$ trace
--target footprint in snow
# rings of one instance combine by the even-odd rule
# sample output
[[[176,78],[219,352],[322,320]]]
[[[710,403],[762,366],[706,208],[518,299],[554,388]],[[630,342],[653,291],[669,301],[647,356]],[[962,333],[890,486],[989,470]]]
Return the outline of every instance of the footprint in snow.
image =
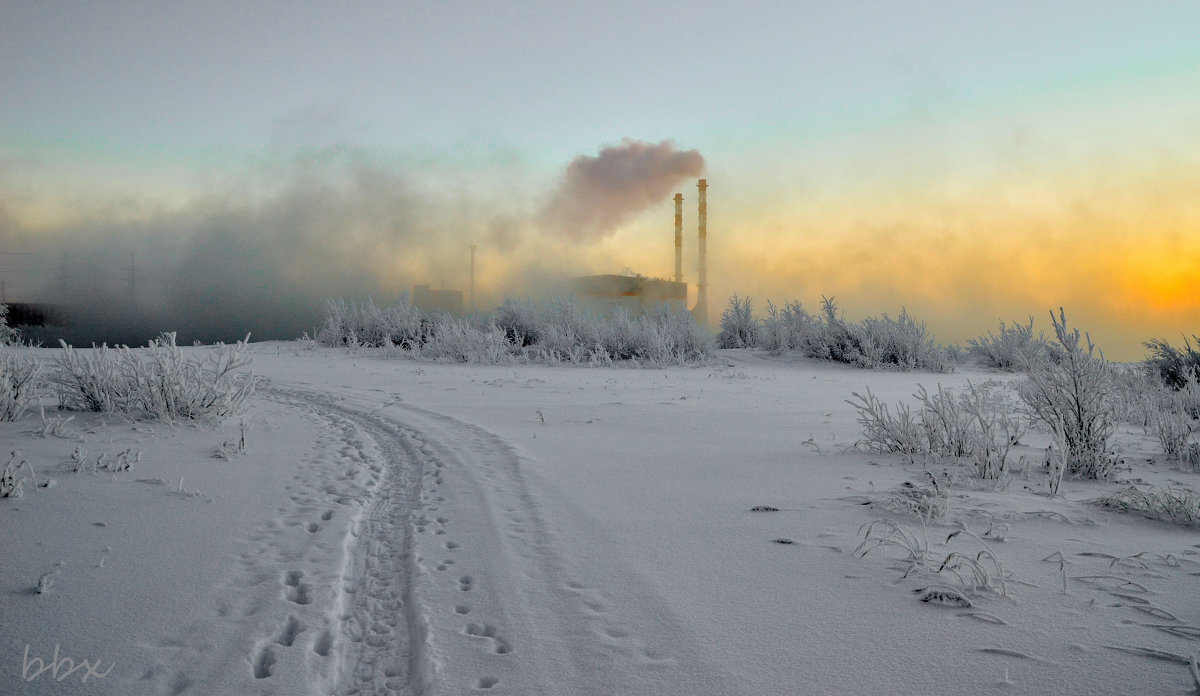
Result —
[[[333,645],[333,637],[328,629],[324,629],[317,637],[313,644],[312,649],[314,653],[321,657],[327,657],[331,654]]]
[[[288,600],[296,604],[303,605],[309,604],[311,600],[309,594],[310,588],[308,584],[301,581],[304,575],[303,571],[295,570],[287,572],[284,582],[286,589],[285,595]]]
[[[298,635],[306,629],[305,625],[293,615],[289,615],[287,619],[281,627],[277,636],[275,637],[274,642],[285,647],[291,647],[294,643]]]
[[[252,660],[253,674],[256,679],[264,679],[272,676],[272,668],[276,662],[276,658],[273,649],[268,646],[259,649],[258,653]]]

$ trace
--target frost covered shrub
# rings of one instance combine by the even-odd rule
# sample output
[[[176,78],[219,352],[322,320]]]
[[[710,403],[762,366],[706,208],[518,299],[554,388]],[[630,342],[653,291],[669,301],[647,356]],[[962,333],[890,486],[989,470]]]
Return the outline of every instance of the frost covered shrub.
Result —
[[[609,318],[582,314],[571,301],[550,305],[546,319],[539,327],[539,342],[525,350],[533,359],[574,364],[606,364],[616,361],[627,361],[658,365],[680,364],[702,360],[710,356],[713,348],[713,340],[685,310],[674,310],[665,306],[636,318],[631,317],[623,308],[617,308]]]
[[[694,319],[689,311],[662,306],[652,313],[641,317],[639,321],[644,329],[643,334],[643,344],[639,347],[640,355],[653,364],[660,365],[681,364],[703,360],[711,356],[714,345],[713,339]]]
[[[494,324],[476,325],[469,319],[460,319],[448,316],[440,316],[419,351],[425,357],[448,360],[455,362],[479,364],[494,364],[511,360],[510,344],[505,336],[505,332]]]
[[[50,381],[57,387],[60,405],[63,409],[121,413],[164,420],[191,419],[219,422],[241,410],[255,387],[254,375],[241,372],[252,362],[245,354],[247,341],[240,341],[234,346],[217,345],[202,354],[185,357],[175,341],[175,333],[165,333],[141,349],[98,347],[87,353],[80,353],[64,342]]]
[[[37,481],[31,465],[25,460],[17,461],[20,455],[20,451],[12,451],[11,458],[0,473],[0,498],[10,497],[15,498],[22,497],[24,480],[22,467],[29,472],[31,482],[36,491]]]
[[[381,346],[389,352],[398,347],[412,357],[479,363],[526,361],[607,366],[615,361],[645,362],[651,364],[678,364],[704,359],[712,354],[712,339],[687,312],[661,308],[635,318],[620,307],[608,318],[584,312],[572,299],[559,299],[537,305],[529,301],[507,300],[490,316],[461,319],[443,314],[423,315],[402,296],[393,306],[381,309],[368,302],[363,305],[330,300],[317,340],[331,346]]]
[[[757,345],[775,352],[798,350],[808,357],[845,363],[869,369],[894,368],[903,370],[920,369],[944,372],[953,371],[954,355],[952,351],[936,343],[928,333],[924,324],[912,318],[904,309],[895,320],[886,315],[864,319],[860,323],[846,322],[837,306],[835,299],[822,297],[822,312],[818,315],[809,314],[798,302],[787,302],[782,309],[768,302],[766,319],[760,324]]]
[[[1200,422],[1195,415],[1200,407],[1200,383],[1191,375],[1180,389],[1173,389],[1160,379],[1153,367],[1142,366],[1138,368],[1122,370],[1116,368],[1114,381],[1120,418],[1139,427],[1157,437],[1162,452],[1186,470],[1195,469],[1200,462],[1200,452],[1193,436],[1200,430]]]
[[[1024,368],[1027,378],[1019,386],[1019,394],[1037,419],[1043,422],[1056,437],[1061,437],[1065,449],[1066,473],[1084,478],[1101,479],[1111,477],[1117,462],[1115,454],[1110,450],[1109,441],[1115,431],[1117,416],[1114,395],[1114,369],[1096,349],[1089,336],[1068,329],[1064,311],[1060,308],[1059,316],[1050,313],[1059,347],[1057,362],[1047,355],[1025,357]],[[1082,348],[1081,339],[1086,336],[1088,349]]]
[[[362,305],[342,300],[327,300],[322,326],[318,329],[316,339],[320,344],[332,346],[349,345],[379,347],[390,345],[409,349],[420,345],[428,328],[419,311],[409,300],[407,293],[401,293],[395,302],[385,307],[378,307],[369,297]]]
[[[759,326],[758,321],[753,317],[752,298],[748,297],[739,298],[736,294],[730,298],[728,307],[723,311],[720,322],[721,329],[716,339],[718,348],[752,348],[758,344]]]
[[[0,421],[15,421],[21,418],[36,399],[42,371],[40,363],[32,356],[19,354],[3,346],[0,350]]]
[[[1146,362],[1167,385],[1174,389],[1181,389],[1190,380],[1200,379],[1200,351],[1195,348],[1190,340],[1184,338],[1184,348],[1178,349],[1161,339],[1152,339],[1143,344],[1149,351]],[[1200,336],[1192,336],[1199,344]]]
[[[961,394],[939,387],[932,393],[920,385],[914,396],[920,404],[915,412],[906,404],[897,404],[894,416],[891,410],[868,390],[864,396],[854,392],[848,403],[856,409],[858,422],[863,426],[865,438],[861,442],[876,451],[901,453],[914,463],[919,454],[965,460],[974,467],[974,475],[986,479],[997,479],[1003,475],[1009,462],[1008,452],[1028,429],[1028,423],[1022,419],[1013,406],[988,384],[980,385],[969,384]]]
[[[526,347],[537,343],[540,338],[538,329],[542,322],[537,309],[531,301],[519,301],[506,298],[502,304],[494,313],[493,320],[496,325],[505,331],[506,336],[511,343],[518,347]]]
[[[1050,344],[1042,334],[1034,335],[1033,328],[1034,320],[1031,316],[1027,325],[1016,322],[1009,325],[1002,321],[999,325],[999,331],[996,335],[990,331],[982,337],[968,340],[968,353],[978,358],[982,364],[988,367],[1014,372],[1020,370],[1023,364],[1023,355],[1035,359],[1049,354],[1051,350]]]
[[[820,330],[820,321],[805,311],[799,302],[787,301],[781,309],[767,301],[767,315],[760,325],[758,346],[774,352],[781,352],[800,349],[806,344],[806,337]]]
[[[869,369],[888,367],[904,370],[921,369],[943,372],[953,371],[954,359],[951,351],[936,343],[928,333],[924,324],[912,318],[904,309],[895,320],[885,314],[877,318],[868,318],[859,323],[845,321],[833,298],[823,298],[821,315],[817,317],[798,317],[792,322],[802,330],[801,334],[791,338],[796,347],[810,357],[845,363]]]
[[[130,373],[141,401],[141,408],[152,417],[166,420],[193,419],[217,422],[242,411],[245,401],[254,392],[255,376],[241,374],[241,370],[251,364],[252,359],[245,354],[249,336],[232,346],[218,344],[198,357],[185,358],[176,343],[176,333],[168,332],[150,342],[135,366],[130,362]],[[125,355],[133,354],[125,347]]]
[[[17,331],[8,326],[7,322],[8,308],[7,304],[0,304],[0,345],[11,345],[19,342],[19,335]]]
[[[121,368],[115,349],[111,349],[106,345],[95,347],[88,353],[77,352],[73,347],[60,340],[62,350],[57,359],[56,369],[51,376],[51,383],[57,388],[60,408],[71,410],[103,412],[123,411],[130,407],[135,400],[132,391],[132,385]]]
[[[892,452],[903,454],[913,463],[918,455],[930,453],[925,429],[919,419],[913,415],[910,406],[898,403],[895,417],[887,406],[867,388],[865,397],[856,392],[852,393],[853,399],[846,401],[856,409],[858,423],[863,426],[865,438],[861,442],[876,451],[885,453]]]

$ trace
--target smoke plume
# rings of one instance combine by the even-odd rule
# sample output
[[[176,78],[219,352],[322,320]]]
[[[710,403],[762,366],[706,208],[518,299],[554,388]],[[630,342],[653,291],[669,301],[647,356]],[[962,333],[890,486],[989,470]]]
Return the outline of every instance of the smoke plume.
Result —
[[[669,196],[682,180],[702,174],[706,162],[698,150],[679,151],[670,140],[654,144],[626,139],[618,146],[605,147],[597,156],[579,156],[567,165],[563,179],[540,212],[539,221],[546,232],[565,236],[575,242],[593,242],[604,238],[621,225]]]

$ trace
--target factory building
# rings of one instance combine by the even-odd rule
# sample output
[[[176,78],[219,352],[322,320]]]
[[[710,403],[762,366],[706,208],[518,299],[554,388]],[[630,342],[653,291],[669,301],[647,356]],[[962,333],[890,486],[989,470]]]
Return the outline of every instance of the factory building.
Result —
[[[569,290],[580,307],[599,314],[608,314],[616,307],[623,307],[635,316],[663,305],[673,308],[686,309],[688,290],[682,271],[682,193],[674,196],[675,207],[674,228],[674,280],[653,279],[637,275],[600,275],[579,277],[571,280]],[[699,324],[708,324],[707,291],[707,203],[706,199],[707,181],[701,178],[698,182],[698,248],[699,256],[697,301],[691,312]]]
[[[570,290],[579,307],[593,313],[607,315],[616,307],[623,307],[633,316],[638,316],[661,305],[682,309],[686,306],[687,288],[686,283],[635,276],[611,275],[596,275],[576,278],[570,282]]]
[[[414,306],[426,314],[437,313],[443,313],[460,316],[463,312],[463,292],[459,290],[436,290],[427,285],[414,285],[412,292],[412,302]]]

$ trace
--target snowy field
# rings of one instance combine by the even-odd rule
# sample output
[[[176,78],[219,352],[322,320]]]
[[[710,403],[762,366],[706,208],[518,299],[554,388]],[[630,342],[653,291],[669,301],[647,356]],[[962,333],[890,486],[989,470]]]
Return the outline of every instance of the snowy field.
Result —
[[[923,526],[919,518],[863,504],[907,483],[928,483],[922,464],[853,447],[864,436],[846,399],[869,388],[886,403],[909,400],[916,389],[1016,378],[969,367],[952,374],[872,371],[743,351],[722,351],[711,365],[654,369],[449,365],[379,357],[377,353],[263,342],[250,346],[260,383],[245,415],[215,428],[81,414],[47,437],[37,412],[0,427],[4,445],[29,461],[41,486],[0,504],[0,694],[625,694],[1187,694],[1195,688],[1186,662],[1200,639],[1200,536],[1196,528],[1148,520],[1086,503],[1121,484],[1067,480],[1052,498],[1036,465],[995,485],[955,476],[945,519]],[[1153,462],[1154,439],[1126,427],[1118,438],[1133,479],[1198,487],[1200,477]],[[859,550],[867,522],[891,517],[927,549],[931,564],[914,569],[897,544]],[[946,557],[979,559],[991,575],[975,590],[938,566]],[[1024,446],[1038,462],[1047,436],[1032,432]],[[88,464],[106,456],[97,472],[74,473],[76,449]],[[129,471],[104,471],[124,454]]]

